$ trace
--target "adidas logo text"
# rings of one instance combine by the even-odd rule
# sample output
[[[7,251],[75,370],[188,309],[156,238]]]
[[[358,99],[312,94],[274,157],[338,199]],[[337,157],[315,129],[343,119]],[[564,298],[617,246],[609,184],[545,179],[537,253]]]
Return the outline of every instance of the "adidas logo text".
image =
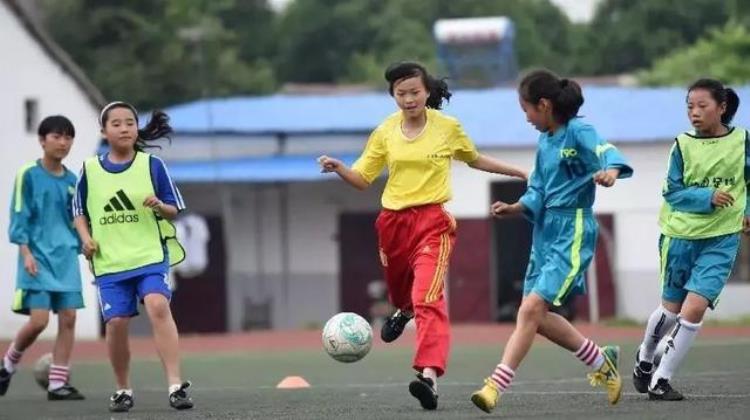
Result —
[[[118,215],[112,215],[105,217],[101,217],[99,220],[100,225],[114,224],[127,223],[138,223],[139,219],[137,214],[120,214]]]
[[[123,190],[118,190],[115,194],[104,207],[104,211],[108,213],[120,212],[128,210],[133,212],[136,210],[134,205],[124,192]],[[119,214],[112,214],[108,216],[104,216],[99,219],[100,226],[101,225],[127,223],[137,223],[139,219],[137,214],[127,214],[121,213]]]

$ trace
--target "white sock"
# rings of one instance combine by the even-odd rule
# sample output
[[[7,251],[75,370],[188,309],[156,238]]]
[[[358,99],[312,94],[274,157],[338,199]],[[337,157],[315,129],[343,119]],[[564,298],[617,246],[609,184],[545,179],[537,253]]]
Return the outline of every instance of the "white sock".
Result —
[[[583,363],[594,370],[598,370],[604,363],[604,357],[599,347],[594,342],[589,339],[586,339],[581,346],[573,355]]]
[[[510,367],[504,364],[498,364],[490,377],[501,393],[504,393],[510,386],[513,380],[515,373]]]
[[[678,315],[667,310],[660,305],[650,316],[645,330],[643,342],[640,347],[639,360],[644,362],[653,363],[655,351],[662,337],[670,332],[676,323]]]
[[[435,369],[433,368],[429,368],[429,367],[423,369],[422,374],[425,378],[428,378],[432,380],[434,385],[434,389],[437,390],[437,373]]]
[[[13,341],[9,346],[3,359],[3,364],[8,373],[13,374],[15,371],[16,365],[20,362],[23,352],[17,350]]]
[[[669,381],[689,350],[695,339],[702,323],[692,323],[680,318],[672,334],[668,339],[666,348],[660,364],[653,376],[651,381],[650,388],[654,387],[659,379],[663,378]]]
[[[174,392],[178,391],[182,385],[181,383],[175,383],[177,384],[172,384],[170,385],[168,390],[169,394],[172,394]]]
[[[132,397],[133,395],[133,390],[129,388],[127,389],[118,389],[115,394],[119,394],[123,393],[128,395]]]
[[[65,385],[68,381],[70,370],[69,366],[51,364],[48,377],[49,381],[48,390],[53,391],[60,388]]]

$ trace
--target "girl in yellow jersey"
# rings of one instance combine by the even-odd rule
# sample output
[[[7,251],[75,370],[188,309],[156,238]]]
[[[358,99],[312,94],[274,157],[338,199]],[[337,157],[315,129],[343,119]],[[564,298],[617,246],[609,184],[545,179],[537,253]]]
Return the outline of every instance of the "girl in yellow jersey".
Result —
[[[334,172],[351,185],[360,190],[366,189],[387,165],[388,179],[382,198],[383,209],[376,222],[381,260],[389,291],[389,300],[398,309],[383,326],[380,337],[389,343],[400,336],[409,319],[416,318],[417,346],[413,364],[418,378],[409,385],[410,393],[419,400],[424,409],[437,408],[436,378],[444,374],[449,350],[449,324],[443,292],[445,276],[456,233],[455,220],[441,206],[451,199],[450,180],[451,160],[458,159],[479,170],[527,179],[524,171],[479,153],[457,120],[438,111],[451,94],[444,80],[438,80],[430,76],[423,66],[416,63],[397,63],[386,69],[385,78],[389,84],[389,90],[400,110],[390,116],[373,131],[361,156],[350,169],[337,159],[323,155],[318,160],[324,172]]]

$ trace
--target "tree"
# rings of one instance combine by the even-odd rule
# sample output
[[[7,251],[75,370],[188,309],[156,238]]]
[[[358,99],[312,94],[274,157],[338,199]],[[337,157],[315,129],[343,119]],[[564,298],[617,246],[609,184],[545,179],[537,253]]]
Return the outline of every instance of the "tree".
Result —
[[[565,15],[547,0],[513,0],[497,1],[475,0],[384,0],[375,2],[367,0],[299,0],[292,3],[280,19],[277,33],[279,40],[276,71],[280,79],[289,81],[333,83],[339,81],[382,83],[382,71],[390,62],[409,59],[421,61],[434,69],[437,63],[435,42],[431,33],[436,19],[447,18],[490,16],[509,16],[516,24],[516,50],[521,67],[546,66],[565,73],[573,66],[568,58],[571,51],[570,42],[572,26]]]
[[[695,44],[685,48],[657,61],[651,69],[640,74],[640,82],[649,85],[680,85],[685,86],[701,77],[709,77],[718,79],[725,83],[732,84],[744,84],[750,82],[750,68],[746,65],[750,60],[750,31],[744,26],[732,22],[719,29],[714,29],[706,37],[701,39]]]
[[[593,20],[578,44],[574,55],[578,61],[575,71],[587,74],[608,74],[628,72],[649,66],[656,59],[694,42],[711,28],[722,26],[730,18],[730,12],[738,9],[730,2],[718,2],[714,0],[655,0],[643,1],[621,0],[606,0],[600,4]]]
[[[107,97],[127,100],[144,109],[195,99],[206,95],[217,96],[245,93],[270,92],[276,85],[270,61],[264,58],[270,49],[253,38],[257,30],[258,39],[263,39],[264,28],[262,22],[267,22],[265,32],[270,32],[271,22],[267,18],[271,13],[264,1],[206,0],[136,0],[123,3],[111,0],[43,0],[46,25],[56,39],[86,71]],[[257,25],[251,29],[243,27],[242,22],[253,22]],[[70,22],[86,22],[81,25],[71,25]]]

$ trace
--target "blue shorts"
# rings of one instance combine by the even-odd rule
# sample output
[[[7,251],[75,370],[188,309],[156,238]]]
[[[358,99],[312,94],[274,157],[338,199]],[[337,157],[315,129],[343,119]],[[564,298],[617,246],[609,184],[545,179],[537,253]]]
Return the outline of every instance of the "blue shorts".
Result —
[[[717,305],[719,296],[731,274],[740,245],[740,232],[711,238],[695,240],[673,238],[662,235],[659,242],[660,256],[660,274],[662,294],[663,299],[670,302],[683,303],[689,291],[707,299],[712,309]]]
[[[534,226],[532,248],[524,284],[524,297],[533,292],[552,305],[559,306],[572,296],[586,293],[586,288],[584,275],[593,258],[598,232],[598,224],[590,209],[546,209],[543,219]]]
[[[139,301],[142,303],[146,295],[154,293],[163,295],[170,301],[172,293],[169,285],[169,281],[166,273],[160,274],[146,274],[127,279],[97,285],[99,298],[100,309],[104,322],[106,322],[115,317],[132,317],[138,315],[137,305]]]
[[[62,310],[84,308],[84,302],[81,292],[67,292],[36,290],[29,290],[17,289],[15,293],[12,309],[15,313],[27,315],[33,310],[37,309],[51,311],[56,313]]]

